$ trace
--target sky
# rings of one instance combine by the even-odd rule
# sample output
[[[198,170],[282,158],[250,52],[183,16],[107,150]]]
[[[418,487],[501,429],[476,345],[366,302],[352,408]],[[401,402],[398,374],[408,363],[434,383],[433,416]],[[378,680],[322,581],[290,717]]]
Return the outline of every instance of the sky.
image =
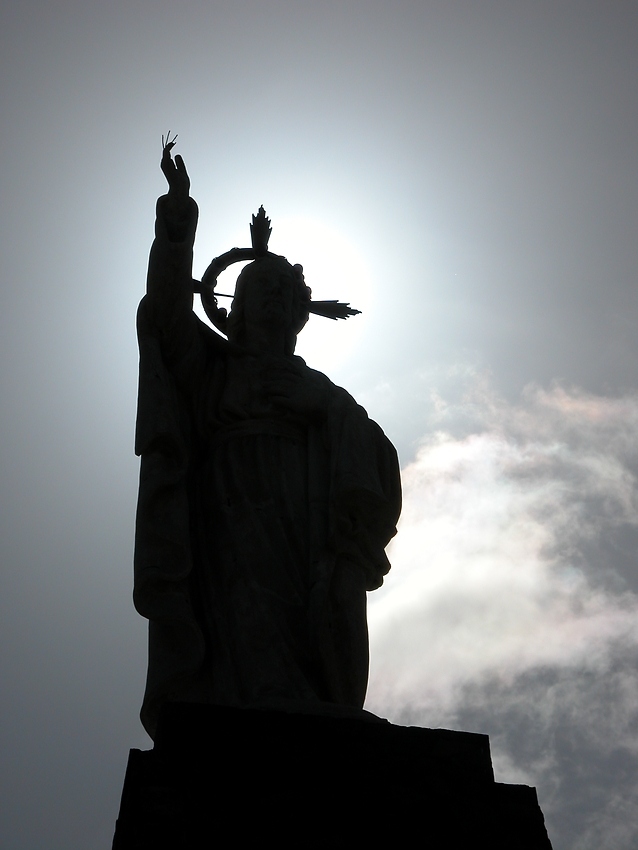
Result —
[[[0,646],[3,673],[0,838],[6,850],[97,850],[110,847],[129,748],[151,746],[138,719],[145,678],[146,626],[131,602],[134,517],[139,463],[133,452],[137,375],[135,312],[143,291],[157,196],[163,193],[161,133],[176,132],[200,210],[193,274],[199,278],[214,255],[248,242],[250,217],[262,203],[272,220],[271,249],[302,265],[315,297],[349,300],[363,315],[339,324],[313,317],[299,339],[298,353],[353,394],[397,446],[403,471],[404,512],[389,553],[394,569],[368,601],[372,659],[367,708],[394,722],[489,733],[497,781],[535,785],[555,850],[628,850],[638,845],[638,286],[638,50],[638,5],[626,0],[354,0],[194,2],[24,0],[1,5],[0,50],[2,126],[0,237],[1,525]]]

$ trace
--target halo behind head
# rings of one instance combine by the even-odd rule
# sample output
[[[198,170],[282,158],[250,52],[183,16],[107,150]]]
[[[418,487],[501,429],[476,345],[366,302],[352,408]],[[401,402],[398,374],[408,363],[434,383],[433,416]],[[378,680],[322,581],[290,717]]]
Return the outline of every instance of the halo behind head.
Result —
[[[275,259],[289,264],[285,258],[267,251],[267,247],[271,232],[270,221],[261,205],[257,214],[252,216],[251,233],[252,248],[234,248],[215,258],[206,270],[200,282],[193,280],[194,291],[200,293],[203,307],[212,324],[226,334],[229,320],[226,310],[218,307],[214,291],[219,274],[234,263],[246,260],[258,262]],[[294,336],[303,328],[308,318],[308,313],[312,313],[333,319],[344,319],[361,312],[350,307],[349,303],[335,300],[325,301],[311,301],[311,289],[305,286],[302,265],[290,266],[302,285],[299,289],[299,305],[304,304],[304,308],[299,313],[299,324]],[[252,263],[246,269],[256,265]],[[238,279],[242,278],[243,270]]]

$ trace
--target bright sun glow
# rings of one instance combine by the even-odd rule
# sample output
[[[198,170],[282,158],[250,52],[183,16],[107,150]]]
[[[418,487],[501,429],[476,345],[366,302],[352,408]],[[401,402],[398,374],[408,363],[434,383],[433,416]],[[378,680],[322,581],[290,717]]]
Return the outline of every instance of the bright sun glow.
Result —
[[[303,267],[306,284],[312,289],[313,300],[338,299],[365,313],[371,304],[371,275],[363,255],[339,232],[314,219],[295,217],[282,217],[273,222],[273,232],[268,246],[272,252],[286,256],[291,263],[300,263]],[[360,338],[365,320],[363,315],[336,321],[312,315],[299,337],[296,352],[305,359],[309,366],[328,372],[338,363],[342,363]],[[217,291],[232,294],[237,276],[243,265],[238,264],[231,267],[219,276]],[[220,306],[230,306],[230,299],[219,298]],[[196,297],[196,312],[203,318],[203,312]]]

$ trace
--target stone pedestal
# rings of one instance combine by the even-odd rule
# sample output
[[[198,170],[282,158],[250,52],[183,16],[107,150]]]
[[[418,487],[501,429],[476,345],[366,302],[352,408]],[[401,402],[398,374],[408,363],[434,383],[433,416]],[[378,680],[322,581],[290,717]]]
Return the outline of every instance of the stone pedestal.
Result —
[[[171,850],[259,846],[285,848],[419,847],[446,850],[484,846],[494,850],[552,850],[534,788],[494,783],[487,735],[397,726],[362,713],[359,718],[340,718],[176,703],[164,707],[153,751],[131,750],[112,850]]]

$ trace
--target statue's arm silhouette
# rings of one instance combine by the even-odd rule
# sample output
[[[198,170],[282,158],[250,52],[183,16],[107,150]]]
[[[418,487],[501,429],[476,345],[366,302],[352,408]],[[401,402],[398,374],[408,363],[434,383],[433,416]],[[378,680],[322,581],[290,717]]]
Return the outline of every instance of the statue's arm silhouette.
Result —
[[[193,331],[197,320],[192,310],[193,302],[192,271],[193,247],[198,217],[198,206],[189,193],[190,181],[183,159],[178,154],[174,161],[170,153],[175,141],[164,145],[160,167],[168,183],[168,192],[158,199],[156,209],[155,238],[150,252],[147,283],[146,309],[149,320],[156,329],[161,340],[164,358],[169,367],[176,366],[186,358],[192,360],[193,346],[198,347],[198,334]]]

